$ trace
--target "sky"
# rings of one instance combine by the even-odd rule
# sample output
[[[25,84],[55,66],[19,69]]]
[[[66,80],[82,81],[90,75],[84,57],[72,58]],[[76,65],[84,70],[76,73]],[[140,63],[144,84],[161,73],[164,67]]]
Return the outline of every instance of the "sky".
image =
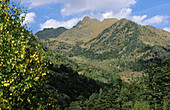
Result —
[[[104,19],[109,18],[115,18],[119,19],[124,18],[131,20],[141,25],[151,25],[157,28],[165,30],[170,32],[170,0],[10,0],[15,3],[19,3],[20,1],[20,6],[25,7],[26,10],[27,8],[27,14],[24,22],[23,23],[28,25],[29,28],[35,33],[46,28],[52,28],[65,27],[69,29],[76,25],[79,21],[83,19],[84,16],[88,16],[92,18],[95,18],[101,21]],[[23,16],[23,14],[20,15]]]

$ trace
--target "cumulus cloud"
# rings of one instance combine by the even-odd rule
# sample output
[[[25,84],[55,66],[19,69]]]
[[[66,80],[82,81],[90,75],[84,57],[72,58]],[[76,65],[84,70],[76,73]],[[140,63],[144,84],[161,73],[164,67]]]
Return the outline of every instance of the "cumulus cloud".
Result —
[[[143,15],[141,16],[133,16],[130,18],[131,20],[136,22],[142,25],[150,25],[157,24],[166,23],[167,22],[166,18],[167,20],[168,16],[157,15],[150,18],[147,17],[147,15]]]
[[[147,19],[147,15],[144,15],[140,16],[132,16],[131,19],[132,20],[135,22],[140,23],[138,24],[142,24],[142,22],[146,17]]]
[[[62,26],[63,27],[70,28],[75,25],[76,25],[76,23],[81,19],[79,18],[73,18],[73,19],[66,21],[62,21],[64,22],[57,21],[53,19],[47,20],[45,23],[41,24],[40,25],[41,30],[45,28],[57,28]]]
[[[129,8],[130,6],[135,4],[137,2],[134,0],[104,0],[106,1],[100,0],[62,0],[63,4],[64,2],[64,7],[61,11],[61,12],[63,16],[67,16],[73,14],[79,13],[85,11],[95,11],[104,12],[102,11],[108,12],[112,10],[115,13],[119,12],[122,8]]]
[[[59,1],[57,0],[21,0],[21,3],[29,5],[29,8],[33,8],[38,6],[45,5],[53,3],[57,3]]]
[[[118,18],[116,19],[124,18],[128,18],[132,15],[131,14],[132,9],[128,8],[124,8],[122,9],[118,12],[116,13],[112,11],[108,12],[102,14],[102,17],[103,19],[108,18]]]
[[[151,24],[158,24],[166,22],[166,20],[168,17],[169,16],[164,16],[159,15],[155,16],[149,19],[144,20],[144,21],[141,23],[145,25],[148,24],[146,25]]]
[[[136,2],[136,0],[104,0],[106,1],[100,0],[22,0],[21,3],[28,4],[29,4],[29,8],[32,8],[38,6],[45,5],[53,3],[61,3],[65,6],[61,9],[61,14],[64,16],[66,16],[79,13],[86,11],[97,11],[104,12],[102,11],[108,12],[112,10],[115,13],[119,12],[122,8],[129,8],[130,6],[135,4]]]
[[[164,30],[170,32],[170,28],[167,28],[167,27],[162,30]]]
[[[23,20],[23,24],[30,24],[35,22],[35,20],[34,20],[36,16],[37,15],[33,12],[29,12],[31,13],[27,13],[24,21]],[[20,15],[20,18],[25,16],[25,13],[24,13]]]
[[[118,18],[116,19],[126,18],[135,22],[142,25],[149,25],[158,24],[167,23],[167,20],[168,16],[158,15],[154,16],[150,18],[149,19],[147,15],[135,16],[137,15],[132,15],[132,9],[128,8],[124,8],[122,9],[118,12],[116,13],[112,11],[108,12],[106,12],[100,15],[98,13],[98,19],[102,20],[106,18]],[[94,14],[93,16],[95,16]]]

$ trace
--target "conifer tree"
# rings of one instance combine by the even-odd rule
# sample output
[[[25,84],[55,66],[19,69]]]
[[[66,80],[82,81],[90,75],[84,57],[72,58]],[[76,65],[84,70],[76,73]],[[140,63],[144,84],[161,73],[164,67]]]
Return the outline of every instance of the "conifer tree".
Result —
[[[170,61],[169,59],[165,59],[160,66],[155,63],[152,64],[146,73],[147,73],[146,78],[146,84],[149,90],[148,91],[150,95],[151,98],[152,96],[152,101],[150,101],[150,104],[153,109],[162,109],[164,104],[166,107],[164,108],[167,108],[167,100],[170,90],[169,86],[170,72]]]

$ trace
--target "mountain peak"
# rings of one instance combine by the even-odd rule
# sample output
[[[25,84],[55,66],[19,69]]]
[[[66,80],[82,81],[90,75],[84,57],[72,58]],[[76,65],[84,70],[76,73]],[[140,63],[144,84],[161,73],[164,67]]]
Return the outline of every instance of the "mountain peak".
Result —
[[[108,22],[113,21],[118,21],[118,19],[114,18],[107,18],[103,20],[103,22],[107,22],[110,21]]]
[[[92,19],[88,16],[85,16],[82,21],[87,22],[91,20]]]
[[[89,16],[85,16],[81,22],[86,23],[91,23],[94,22],[92,23],[99,22],[97,19],[91,19]]]
[[[123,18],[118,21],[121,22],[128,23],[126,22],[131,23],[138,24],[134,22],[125,18]]]
[[[101,22],[96,19],[92,19],[88,16],[85,16],[82,21],[78,22],[78,24],[76,26],[80,27],[79,28],[90,24],[94,24],[98,22]]]

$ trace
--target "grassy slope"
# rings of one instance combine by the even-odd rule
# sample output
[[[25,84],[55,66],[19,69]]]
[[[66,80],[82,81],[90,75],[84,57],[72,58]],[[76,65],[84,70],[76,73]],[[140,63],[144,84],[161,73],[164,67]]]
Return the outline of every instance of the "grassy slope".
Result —
[[[53,38],[57,37],[62,33],[67,30],[67,29],[63,27],[60,27],[56,29],[50,28],[46,28],[41,31],[37,32],[36,35],[40,38],[46,39],[49,38]]]
[[[91,19],[86,16],[83,20],[78,23],[78,25],[71,29],[64,32],[58,37],[54,39],[49,39],[45,41],[47,46],[51,49],[58,53],[64,53],[61,51],[65,51],[65,55],[79,63],[92,66],[110,72],[118,73],[122,71],[125,78],[126,72],[123,72],[124,71],[128,70],[132,72],[135,71],[140,71],[144,69],[152,59],[163,59],[170,56],[169,50],[170,48],[169,43],[170,45],[170,33],[159,29],[157,29],[151,26],[141,26],[131,21],[124,19],[119,20],[119,21],[111,19],[100,22],[95,19]],[[100,27],[104,22],[110,23],[104,26],[112,25],[105,29]],[[94,35],[90,35],[89,32],[95,33]],[[102,75],[97,75],[100,76]]]
[[[43,42],[43,44],[48,46],[49,48],[58,52],[62,53],[62,51],[68,51],[74,46],[75,46],[77,42],[79,46],[80,44],[82,48],[83,47],[82,43],[90,40],[96,36],[103,31],[103,30],[111,25],[117,21],[117,19],[106,19],[102,21],[101,22],[95,19],[92,19],[86,16],[86,17],[75,26],[69,30],[66,31],[61,34],[56,38],[50,38],[47,40],[42,39],[39,41]],[[63,47],[65,48],[62,48]]]

